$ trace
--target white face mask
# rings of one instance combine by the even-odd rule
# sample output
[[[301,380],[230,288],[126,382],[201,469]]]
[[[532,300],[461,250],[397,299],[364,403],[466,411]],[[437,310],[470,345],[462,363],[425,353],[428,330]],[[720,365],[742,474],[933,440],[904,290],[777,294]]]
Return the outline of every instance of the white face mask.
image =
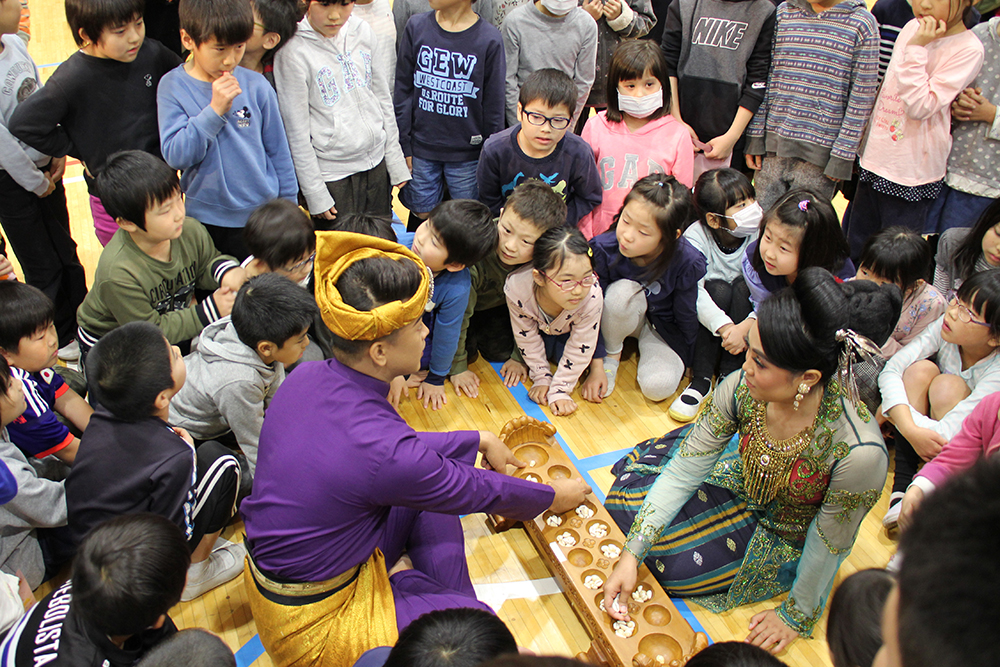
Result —
[[[736,221],[736,228],[728,231],[734,236],[740,238],[746,238],[752,236],[758,231],[761,220],[763,216],[763,211],[760,205],[756,202],[736,212],[733,216],[721,216]]]
[[[618,92],[619,110],[635,118],[646,118],[658,110],[663,107],[663,88],[658,91],[641,97],[634,97]]]
[[[551,13],[557,16],[562,16],[568,14],[570,11],[578,6],[577,0],[541,0],[542,6]]]

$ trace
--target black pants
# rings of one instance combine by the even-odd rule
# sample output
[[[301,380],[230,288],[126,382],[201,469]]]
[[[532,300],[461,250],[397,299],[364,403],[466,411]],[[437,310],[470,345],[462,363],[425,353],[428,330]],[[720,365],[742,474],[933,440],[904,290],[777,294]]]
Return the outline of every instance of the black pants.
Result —
[[[23,271],[26,283],[39,289],[51,299],[55,306],[55,323],[61,348],[76,338],[76,311],[87,293],[85,273],[77,254],[77,246],[71,235],[64,187],[61,181],[51,194],[43,199],[20,187],[7,172],[0,170],[0,221]]]
[[[468,353],[468,359],[470,363],[480,354],[489,362],[505,362],[509,360],[514,347],[514,341],[509,309],[504,304],[496,307],[474,312],[470,320],[466,338],[466,349]]]
[[[718,365],[720,379],[741,367],[744,358],[742,355],[733,355],[722,348],[721,339],[710,332],[703,326],[699,326],[691,368],[693,378],[712,378]],[[705,288],[715,303],[736,323],[742,322],[752,311],[752,305],[749,298],[749,290],[742,276],[730,283],[719,280],[710,280],[705,282]]]
[[[895,444],[895,466],[892,490],[893,493],[898,492],[905,493],[922,464],[922,460],[913,447],[898,431],[895,427],[891,427]]]
[[[338,218],[355,213],[363,213],[382,216],[392,216],[392,187],[384,160],[370,170],[359,172],[338,181],[327,182],[326,186],[335,203]],[[330,229],[331,221],[321,218],[313,217],[317,231]]]
[[[195,506],[193,510],[193,532],[188,541],[190,548],[194,551],[205,536],[221,531],[228,523],[235,513],[235,505],[241,477],[238,463],[231,450],[216,441],[208,441],[197,447],[197,480],[195,486]]]
[[[251,254],[245,244],[243,237],[243,227],[223,227],[203,223],[203,225],[211,237],[216,248],[220,253],[233,256],[241,263]]]

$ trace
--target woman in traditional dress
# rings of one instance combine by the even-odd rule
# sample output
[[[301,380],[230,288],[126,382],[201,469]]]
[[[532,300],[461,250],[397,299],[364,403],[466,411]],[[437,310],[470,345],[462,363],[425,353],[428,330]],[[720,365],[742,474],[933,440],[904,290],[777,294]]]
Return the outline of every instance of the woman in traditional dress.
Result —
[[[636,588],[638,564],[644,562],[670,595],[691,597],[715,612],[791,592],[776,609],[754,615],[747,640],[777,654],[798,635],[809,636],[823,609],[836,572],[851,549],[864,516],[877,503],[885,482],[889,458],[877,422],[857,394],[853,365],[885,342],[898,318],[901,300],[898,289],[865,281],[839,283],[822,268],[802,270],[792,286],[764,301],[747,338],[748,350],[743,368],[721,381],[695,423],[639,445],[612,468],[616,479],[605,505],[627,536],[622,556],[605,585],[605,605],[612,617],[628,621],[626,601]]]

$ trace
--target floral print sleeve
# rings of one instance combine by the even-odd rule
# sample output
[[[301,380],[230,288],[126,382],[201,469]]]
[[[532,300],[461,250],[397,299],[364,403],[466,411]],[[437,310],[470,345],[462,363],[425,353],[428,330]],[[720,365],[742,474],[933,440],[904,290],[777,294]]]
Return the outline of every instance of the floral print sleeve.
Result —
[[[835,574],[853,546],[861,522],[880,497],[887,473],[888,457],[881,442],[863,442],[852,447],[845,457],[836,462],[820,510],[811,523],[789,596],[777,610],[779,617],[802,636],[810,636],[813,627],[821,615],[832,586]]]

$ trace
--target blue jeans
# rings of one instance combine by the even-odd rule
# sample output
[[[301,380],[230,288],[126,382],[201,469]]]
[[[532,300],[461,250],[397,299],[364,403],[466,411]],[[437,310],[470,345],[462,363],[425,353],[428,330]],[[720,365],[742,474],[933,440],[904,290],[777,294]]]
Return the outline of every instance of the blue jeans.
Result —
[[[949,229],[959,227],[972,227],[986,208],[996,200],[963,192],[951,188],[945,183],[939,196],[928,213],[923,233],[942,233]]]
[[[478,199],[478,184],[476,176],[478,160],[463,162],[444,162],[424,159],[413,156],[412,161],[412,179],[399,191],[399,197],[402,204],[412,212],[418,214],[426,214],[443,201],[445,182],[452,199]]]

